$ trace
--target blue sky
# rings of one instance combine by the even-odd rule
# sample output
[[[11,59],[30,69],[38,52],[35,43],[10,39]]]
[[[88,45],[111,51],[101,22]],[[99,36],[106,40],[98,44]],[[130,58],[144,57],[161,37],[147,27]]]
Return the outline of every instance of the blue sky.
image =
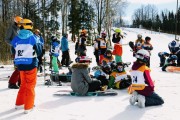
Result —
[[[126,19],[130,24],[131,22],[131,17],[135,9],[137,9],[141,7],[141,5],[154,4],[158,9],[158,11],[159,13],[164,10],[167,9],[167,10],[176,12],[177,0],[126,0],[130,3],[129,4],[126,9],[125,11],[126,13],[125,12],[126,16],[123,18]],[[178,4],[179,4],[180,7],[180,0],[179,0]]]

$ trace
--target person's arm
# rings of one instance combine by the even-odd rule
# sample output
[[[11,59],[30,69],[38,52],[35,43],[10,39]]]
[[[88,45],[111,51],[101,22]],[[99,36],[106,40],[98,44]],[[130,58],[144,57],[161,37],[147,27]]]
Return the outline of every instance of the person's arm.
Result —
[[[113,88],[114,86],[115,78],[112,76],[110,76],[109,79],[108,88]]]
[[[150,89],[154,91],[154,83],[150,75],[150,71],[149,70],[145,70],[144,74],[145,82],[149,87]]]
[[[83,70],[82,74],[85,80],[89,83],[93,82],[92,81],[92,80],[89,74],[88,69],[88,68],[85,70]]]

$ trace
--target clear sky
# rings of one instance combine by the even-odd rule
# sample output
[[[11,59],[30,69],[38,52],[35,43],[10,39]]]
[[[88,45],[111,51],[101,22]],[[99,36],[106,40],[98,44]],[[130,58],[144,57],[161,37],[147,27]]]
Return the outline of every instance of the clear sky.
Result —
[[[130,23],[132,23],[132,22],[131,18],[134,11],[135,10],[139,8],[143,5],[151,4],[155,5],[158,9],[158,11],[159,13],[164,10],[167,9],[167,10],[176,12],[177,0],[126,0],[130,3],[127,4],[129,4],[126,9],[125,12],[126,16],[123,18],[126,20]],[[180,0],[178,0],[178,5],[179,3],[178,7],[179,5],[180,7]]]

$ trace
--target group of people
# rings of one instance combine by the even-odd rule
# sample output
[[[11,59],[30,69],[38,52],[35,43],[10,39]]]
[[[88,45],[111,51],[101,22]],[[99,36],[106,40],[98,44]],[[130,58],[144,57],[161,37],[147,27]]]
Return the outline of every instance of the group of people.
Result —
[[[88,63],[77,63],[72,65],[72,70],[71,87],[73,91],[83,95],[87,94],[87,92],[98,91],[96,90],[115,89],[121,89],[128,88],[130,94],[131,93],[132,94],[129,101],[131,105],[134,105],[137,101],[138,107],[143,108],[147,106],[161,105],[165,102],[164,101],[158,94],[154,92],[154,82],[151,77],[150,74],[150,68],[147,66],[150,66],[150,52],[153,48],[151,44],[150,43],[151,38],[147,36],[144,41],[142,38],[142,35],[138,35],[138,39],[135,42],[134,48],[133,49],[134,55],[137,59],[133,64],[129,75],[126,71],[125,68],[128,64],[122,62],[122,42],[123,36],[120,30],[116,29],[112,40],[114,44],[114,48],[113,51],[110,50],[105,47],[101,47],[101,45],[106,45],[107,42],[98,36],[96,40],[94,42],[94,46],[95,50],[94,52],[96,59],[97,65],[99,66],[97,70],[95,71],[94,75],[90,75],[88,68],[89,67]],[[102,50],[101,52],[101,48],[105,48]],[[115,60],[113,56],[113,55],[115,55]],[[104,53],[103,52],[103,50],[105,50]],[[102,56],[101,55],[102,52],[103,53]]]

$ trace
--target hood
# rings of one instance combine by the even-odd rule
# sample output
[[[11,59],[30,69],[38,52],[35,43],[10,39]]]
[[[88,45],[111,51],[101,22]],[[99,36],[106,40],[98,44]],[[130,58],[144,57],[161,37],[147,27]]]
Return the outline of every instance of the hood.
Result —
[[[72,65],[72,68],[76,68],[83,69],[83,68],[87,69],[89,65],[86,63],[76,63]]]
[[[26,39],[34,35],[33,34],[30,30],[28,30],[23,29],[19,31],[18,37],[21,39]]]
[[[132,67],[132,70],[136,70],[142,66],[146,65],[143,63],[141,63],[137,61],[135,62],[134,63]]]

